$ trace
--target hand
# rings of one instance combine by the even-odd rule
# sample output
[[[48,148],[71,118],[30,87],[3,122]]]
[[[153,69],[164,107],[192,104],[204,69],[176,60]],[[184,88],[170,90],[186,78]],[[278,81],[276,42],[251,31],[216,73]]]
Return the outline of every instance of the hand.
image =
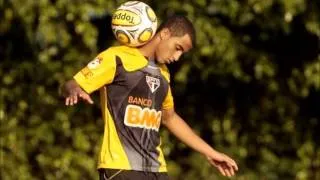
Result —
[[[230,177],[235,175],[235,171],[238,171],[238,167],[235,161],[226,155],[222,153],[220,153],[215,151],[215,152],[209,155],[207,155],[207,158],[211,165],[212,165],[218,169],[220,173],[224,176],[226,176]]]
[[[89,95],[80,88],[75,88],[71,90],[69,94],[65,97],[65,105],[69,106],[70,105],[74,105],[78,103],[78,99],[81,99],[89,103],[89,104],[93,104],[93,101]]]

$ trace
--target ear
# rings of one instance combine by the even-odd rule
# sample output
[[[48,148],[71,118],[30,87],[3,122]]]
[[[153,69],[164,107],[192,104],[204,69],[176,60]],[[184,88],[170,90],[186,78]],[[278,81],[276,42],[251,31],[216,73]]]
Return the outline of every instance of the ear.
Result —
[[[160,32],[160,39],[168,39],[171,35],[171,33],[169,29],[167,28],[163,28]]]

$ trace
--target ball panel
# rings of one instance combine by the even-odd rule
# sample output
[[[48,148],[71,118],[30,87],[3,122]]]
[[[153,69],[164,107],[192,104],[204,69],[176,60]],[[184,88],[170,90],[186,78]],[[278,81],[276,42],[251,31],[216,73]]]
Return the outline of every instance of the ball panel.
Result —
[[[131,6],[141,3],[140,1],[127,1],[129,2],[125,2],[122,6]]]
[[[117,30],[119,31],[116,31],[116,37],[120,43],[125,44],[130,44],[130,39],[128,35],[126,34],[127,33],[121,30]]]
[[[150,7],[146,6],[146,13],[148,17],[151,22],[156,22],[157,18],[155,13],[154,12]]]
[[[139,42],[144,43],[151,39],[151,38],[153,34],[153,32],[151,28],[146,28],[148,29],[144,29],[142,33],[139,35],[138,40]]]

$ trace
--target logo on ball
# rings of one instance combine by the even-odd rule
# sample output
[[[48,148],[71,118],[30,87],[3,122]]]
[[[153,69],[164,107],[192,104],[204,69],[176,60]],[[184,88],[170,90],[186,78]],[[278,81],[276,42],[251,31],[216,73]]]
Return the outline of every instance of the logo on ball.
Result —
[[[120,10],[115,12],[112,18],[112,25],[118,26],[116,25],[127,26],[132,26],[140,24],[141,22],[139,15],[138,15],[134,13],[129,11],[124,11]]]

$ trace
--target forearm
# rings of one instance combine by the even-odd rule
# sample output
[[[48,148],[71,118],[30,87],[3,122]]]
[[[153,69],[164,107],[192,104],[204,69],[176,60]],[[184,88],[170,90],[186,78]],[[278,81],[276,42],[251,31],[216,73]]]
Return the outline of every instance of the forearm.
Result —
[[[202,139],[193,131],[190,127],[178,114],[174,113],[173,114],[173,115],[163,123],[168,129],[170,132],[174,134],[177,138],[190,147],[204,155],[208,155],[214,153],[216,153],[216,151]]]
[[[163,110],[163,117],[162,124],[167,127],[169,131],[173,133],[177,138],[190,147],[204,155],[207,159],[211,165],[215,166],[222,174],[222,175],[231,177],[239,169],[235,161],[226,155],[215,150],[197,135],[183,119],[179,115],[175,113],[174,109],[170,109],[168,110]]]

